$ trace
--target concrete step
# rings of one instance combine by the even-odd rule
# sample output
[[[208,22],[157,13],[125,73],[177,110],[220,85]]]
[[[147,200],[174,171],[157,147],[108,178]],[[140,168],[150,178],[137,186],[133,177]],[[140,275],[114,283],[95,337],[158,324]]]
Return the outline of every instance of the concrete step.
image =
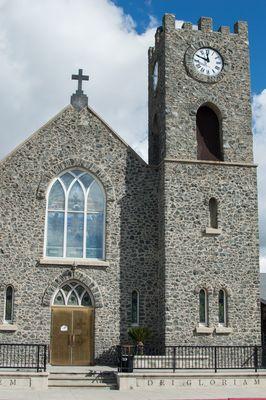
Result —
[[[91,372],[85,373],[67,373],[53,372],[49,374],[48,381],[48,387],[84,387],[91,388],[112,389],[116,389],[117,385],[116,376],[112,373],[107,372],[107,373],[100,372],[100,373]]]
[[[48,387],[74,387],[80,387],[96,389],[116,390],[117,388],[116,382],[115,384],[101,383],[95,383],[80,381],[64,381],[56,382],[58,381],[48,382]]]

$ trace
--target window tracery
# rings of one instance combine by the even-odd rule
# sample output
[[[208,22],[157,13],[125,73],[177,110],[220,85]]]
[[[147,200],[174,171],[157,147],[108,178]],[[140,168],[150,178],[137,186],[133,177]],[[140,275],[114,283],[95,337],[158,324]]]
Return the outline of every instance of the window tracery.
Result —
[[[68,282],[58,289],[54,297],[53,305],[66,306],[85,306],[89,307],[93,305],[91,297],[87,290],[83,285],[78,282]]]
[[[78,169],[63,172],[57,177],[50,188],[48,193],[46,225],[46,241],[45,256],[50,257],[88,258],[99,259],[103,259],[104,255],[104,239],[105,197],[103,189],[95,178],[88,173]]]

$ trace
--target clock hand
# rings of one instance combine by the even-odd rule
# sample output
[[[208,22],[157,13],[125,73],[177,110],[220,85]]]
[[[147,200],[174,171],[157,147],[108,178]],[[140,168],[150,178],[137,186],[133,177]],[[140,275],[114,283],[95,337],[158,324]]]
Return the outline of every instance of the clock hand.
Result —
[[[199,63],[201,66],[206,67],[206,64],[204,64],[201,62],[199,61],[201,60],[196,60],[198,64]]]
[[[198,57],[204,60],[204,61],[208,61],[208,58],[205,58],[201,56],[197,55],[196,56]]]
[[[209,57],[209,50],[206,50],[207,60],[205,61],[210,62]]]

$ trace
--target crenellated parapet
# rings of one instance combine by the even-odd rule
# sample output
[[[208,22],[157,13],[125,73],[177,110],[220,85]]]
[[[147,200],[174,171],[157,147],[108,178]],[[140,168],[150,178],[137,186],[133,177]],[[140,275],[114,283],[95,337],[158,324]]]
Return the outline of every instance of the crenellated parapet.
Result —
[[[212,32],[219,34],[229,35],[230,34],[236,34],[243,37],[247,37],[248,31],[247,22],[243,21],[237,21],[234,25],[234,29],[232,33],[229,26],[222,26],[216,31],[213,30],[213,22],[212,18],[208,17],[200,17],[197,24],[194,24],[190,22],[184,22],[180,24],[181,21],[177,21],[175,15],[171,14],[165,14],[163,18],[163,27],[158,29],[156,35],[160,35],[161,31],[168,32],[172,32],[176,30],[183,30],[187,31],[192,30],[201,32],[205,33]]]

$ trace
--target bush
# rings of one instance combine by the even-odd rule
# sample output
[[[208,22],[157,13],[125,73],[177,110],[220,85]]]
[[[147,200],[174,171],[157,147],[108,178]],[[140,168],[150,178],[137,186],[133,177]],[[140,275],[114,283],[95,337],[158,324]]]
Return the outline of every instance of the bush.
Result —
[[[151,333],[150,329],[146,327],[133,327],[128,330],[128,334],[131,340],[132,340],[134,344],[139,346],[143,346],[146,341],[152,336]]]

